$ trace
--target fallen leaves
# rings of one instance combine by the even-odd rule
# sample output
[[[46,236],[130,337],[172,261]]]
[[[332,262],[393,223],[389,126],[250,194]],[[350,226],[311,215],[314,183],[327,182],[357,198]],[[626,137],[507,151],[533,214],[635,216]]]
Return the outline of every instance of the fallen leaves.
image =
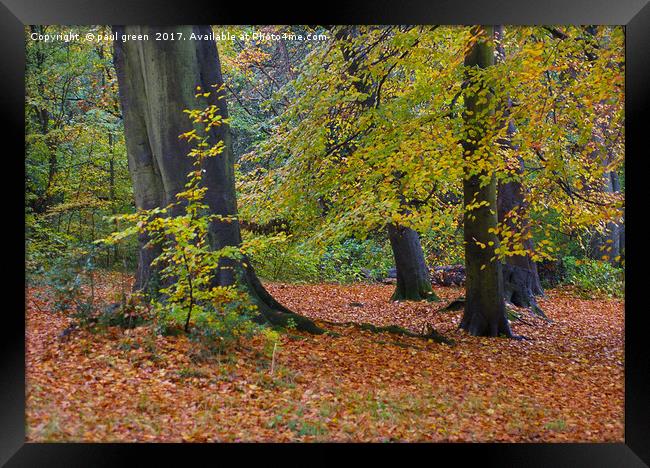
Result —
[[[623,301],[611,299],[588,300],[575,298],[569,290],[553,290],[538,302],[553,323],[529,317],[534,326],[513,322],[513,330],[530,338],[524,341],[472,337],[457,329],[462,311],[437,311],[446,302],[462,294],[461,288],[435,288],[443,303],[390,303],[391,285],[296,285],[268,284],[268,289],[279,301],[299,313],[321,321],[368,323],[378,326],[397,325],[419,333],[427,324],[456,341],[455,347],[412,338],[374,333],[349,326],[334,327],[341,337],[284,334],[276,351],[273,374],[270,356],[261,353],[261,344],[255,339],[231,354],[209,357],[198,355],[196,344],[183,337],[159,337],[143,326],[129,331],[112,327],[96,334],[78,329],[63,342],[58,335],[71,324],[65,316],[51,312],[43,291],[28,290],[27,327],[27,419],[29,441],[429,441],[623,441],[624,328]]]

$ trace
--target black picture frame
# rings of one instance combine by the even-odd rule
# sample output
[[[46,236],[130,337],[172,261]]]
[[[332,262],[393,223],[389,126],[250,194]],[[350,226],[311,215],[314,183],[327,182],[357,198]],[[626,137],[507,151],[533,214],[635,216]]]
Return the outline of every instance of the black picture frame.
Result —
[[[110,466],[135,464],[142,455],[149,462],[197,463],[195,456],[200,452],[215,464],[225,462],[224,453],[240,461],[251,461],[252,450],[265,452],[266,463],[310,466],[319,462],[331,464],[347,460],[351,454],[419,463],[462,463],[470,460],[483,466],[572,467],[638,467],[650,465],[650,355],[645,344],[647,308],[643,295],[646,247],[642,227],[644,216],[643,164],[648,160],[644,116],[650,107],[650,0],[556,0],[536,1],[498,0],[429,1],[421,0],[346,2],[338,0],[311,5],[270,2],[259,4],[198,0],[174,1],[80,0],[0,0],[0,114],[3,118],[1,148],[6,166],[3,214],[8,217],[2,230],[10,235],[3,248],[14,253],[13,261],[4,261],[3,297],[5,306],[0,323],[0,463],[9,466]],[[24,116],[25,24],[194,24],[230,24],[599,24],[626,25],[626,212],[625,409],[625,443],[593,444],[389,444],[230,444],[226,445],[25,443],[25,321],[20,309],[25,307],[23,269],[25,240],[19,227],[24,221],[23,203],[12,201],[12,194],[20,193],[24,169]],[[6,181],[17,181],[15,187],[7,188]]]

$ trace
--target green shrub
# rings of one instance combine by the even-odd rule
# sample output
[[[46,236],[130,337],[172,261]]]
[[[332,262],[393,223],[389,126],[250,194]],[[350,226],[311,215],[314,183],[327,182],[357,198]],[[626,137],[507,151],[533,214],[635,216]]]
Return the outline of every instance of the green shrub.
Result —
[[[53,294],[54,303],[53,306],[56,311],[62,312],[73,308],[76,302],[81,296],[82,277],[81,272],[83,263],[75,252],[69,252],[53,261],[51,267],[44,271],[42,277],[43,283],[50,288]]]
[[[160,246],[161,252],[152,262],[152,266],[159,267],[159,286],[165,286],[144,296],[151,308],[157,331],[166,334],[185,332],[192,338],[219,352],[237,343],[242,338],[260,334],[271,340],[274,335],[252,320],[257,314],[257,308],[248,293],[233,286],[214,286],[214,274],[221,268],[233,268],[235,276],[242,275],[247,250],[253,251],[256,245],[234,246],[225,246],[219,249],[212,249],[209,226],[213,221],[234,222],[234,216],[222,216],[211,212],[205,200],[207,189],[202,182],[204,159],[216,156],[223,151],[223,143],[211,147],[208,142],[210,128],[221,124],[219,113],[215,113],[213,105],[204,110],[188,111],[194,124],[207,123],[203,130],[196,129],[180,136],[191,142],[197,139],[198,143],[188,155],[193,161],[193,170],[189,173],[185,190],[175,195],[178,200],[165,207],[143,210],[115,218],[130,224],[125,229],[97,242],[106,246],[111,246],[137,234],[146,234],[150,245]]]
[[[575,286],[587,296],[595,294],[603,294],[615,297],[624,297],[624,270],[603,261],[588,259],[580,259],[570,256],[563,259],[563,263],[566,269],[566,282]]]
[[[56,258],[51,261],[51,266],[40,275],[42,281],[52,292],[54,302],[53,307],[56,312],[68,312],[83,325],[92,320],[95,314],[94,273],[96,269],[94,261],[94,248],[88,248],[76,247],[62,253]],[[90,294],[84,293],[82,286],[87,286],[90,290]]]
[[[316,251],[301,243],[293,243],[289,238],[277,237],[273,241],[261,242],[256,250],[250,254],[250,259],[258,275],[262,278],[269,280],[282,281],[296,283],[313,283],[321,280],[319,265],[320,256]],[[255,238],[264,240],[263,236]]]
[[[320,262],[323,280],[343,283],[347,283],[385,276],[388,270],[393,264],[392,256],[387,244],[382,245],[371,239],[359,240],[351,238],[329,247],[323,255]]]
[[[207,350],[214,353],[220,353],[238,344],[242,338],[250,338],[256,335],[262,335],[267,341],[272,342],[278,339],[278,334],[269,328],[258,324],[252,321],[258,309],[252,304],[246,292],[230,287],[213,287],[212,296],[213,302],[209,304],[204,303],[195,305],[192,312],[193,325],[189,332],[189,337],[201,345]],[[183,330],[187,315],[187,309],[178,304],[173,304],[162,302],[155,302],[154,308],[158,323],[158,330],[164,334],[172,334],[179,333]]]
[[[69,260],[70,255],[75,251],[69,248],[70,245],[74,245],[75,241],[73,237],[56,231],[49,226],[42,218],[30,213],[26,215],[26,239],[25,266],[26,276],[28,280],[34,280],[40,278],[44,273],[52,268],[56,269],[62,267],[63,260]]]
[[[147,302],[143,293],[136,292],[127,298],[123,297],[121,302],[102,307],[100,312],[98,313],[97,322],[100,326],[108,327],[109,326],[117,326],[123,328],[134,328],[143,325],[152,319],[151,307]]]
[[[372,239],[359,240],[351,238],[329,246],[322,251],[305,243],[294,242],[289,238],[277,238],[271,242],[260,242],[261,247],[249,256],[259,276],[267,280],[300,283],[311,283],[324,282],[347,283],[362,281],[385,276],[388,270],[393,264],[392,255],[387,241],[384,245]]]

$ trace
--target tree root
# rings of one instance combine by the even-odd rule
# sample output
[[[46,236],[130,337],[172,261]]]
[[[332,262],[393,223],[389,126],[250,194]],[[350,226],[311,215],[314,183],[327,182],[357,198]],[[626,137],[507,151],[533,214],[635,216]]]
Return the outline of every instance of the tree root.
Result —
[[[536,304],[538,303],[534,303],[530,306],[529,310],[534,314],[541,318],[550,323],[554,322],[553,321],[547,317],[543,310]]]
[[[368,323],[345,322],[341,323],[333,322],[324,322],[334,326],[353,326],[362,330],[369,331],[375,333],[388,333],[396,335],[417,338],[425,340],[431,340],[435,342],[451,345],[455,344],[454,340],[446,337],[434,330],[432,326],[427,326],[427,332],[419,334],[412,332],[396,325],[383,326],[378,326]]]
[[[395,302],[410,301],[416,301],[437,302],[442,301],[435,293],[432,289],[429,291],[419,292],[416,294],[404,294],[398,286],[394,292],[389,301]]]
[[[259,315],[253,320],[259,323],[263,323],[267,322],[273,325],[285,328],[294,324],[296,329],[317,335],[324,334],[326,330],[316,325],[316,323],[307,317],[300,315],[290,310],[281,304],[265,289],[249,264],[245,270],[244,280],[248,285],[248,289],[254,302],[258,305]]]
[[[517,335],[511,334],[513,335],[506,337],[517,341],[524,341],[522,340],[530,341],[531,339],[523,335]]]
[[[298,330],[307,332],[316,335],[324,334],[328,331],[318,326],[314,321],[296,313],[282,311],[262,306],[260,309],[260,314],[253,320],[258,323],[269,323],[272,325],[287,328],[293,325]]]
[[[460,310],[464,308],[465,301],[465,297],[459,297],[459,298],[452,300],[449,304],[438,310],[441,311],[453,311]]]
[[[465,297],[460,297],[453,300],[450,303],[438,310],[440,312],[455,311],[463,309],[465,302]],[[552,320],[547,317],[541,308],[535,303],[529,307],[525,307],[530,313],[552,324]],[[521,318],[521,316],[511,309],[506,307],[507,314],[509,319],[519,321],[529,326],[534,326],[533,324]]]
[[[506,314],[508,319],[512,321],[518,321],[528,326],[533,327],[535,326],[531,323],[523,319],[519,313],[512,309],[508,307],[506,307]]]

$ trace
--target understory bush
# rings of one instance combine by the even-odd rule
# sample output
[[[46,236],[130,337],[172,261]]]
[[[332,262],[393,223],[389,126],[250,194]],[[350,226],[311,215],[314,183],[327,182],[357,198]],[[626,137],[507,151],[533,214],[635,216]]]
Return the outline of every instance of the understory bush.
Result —
[[[387,242],[383,245],[372,239],[359,240],[355,239],[347,239],[342,242],[329,247],[319,260],[323,279],[327,281],[346,283],[383,277],[393,265],[392,255]]]
[[[217,156],[223,149],[223,142],[211,147],[208,143],[208,131],[211,127],[221,125],[221,120],[213,105],[204,110],[188,111],[194,124],[205,124],[204,131],[196,129],[180,136],[190,141],[199,142],[188,156],[193,159],[193,169],[189,174],[185,189],[176,195],[177,200],[165,207],[141,210],[136,213],[119,216],[115,220],[125,221],[128,227],[98,242],[105,246],[111,246],[135,235],[144,235],[150,240],[145,247],[158,246],[162,251],[150,264],[157,273],[160,287],[143,295],[143,301],[150,308],[156,331],[165,334],[185,333],[209,348],[220,352],[238,343],[240,339],[259,334],[270,340],[277,339],[277,334],[251,320],[258,314],[258,310],[247,291],[240,289],[235,285],[225,286],[213,284],[215,275],[220,269],[231,269],[235,277],[241,277],[246,263],[245,252],[255,249],[251,244],[213,248],[210,236],[210,224],[215,223],[231,223],[235,218],[212,213],[205,201],[207,189],[202,183],[204,159]]]
[[[384,244],[372,239],[359,240],[351,238],[329,246],[323,250],[312,247],[305,243],[294,242],[288,237],[271,242],[261,243],[262,247],[257,250],[251,256],[251,260],[259,276],[267,280],[300,283],[334,282],[339,283],[350,283],[360,281],[371,281],[385,276],[393,264],[392,255],[387,240]]]
[[[253,304],[245,291],[232,287],[214,287],[209,292],[210,300],[197,302],[190,310],[186,304],[170,301],[166,298],[152,303],[156,332],[165,335],[174,335],[179,334],[186,330],[190,338],[212,353],[223,352],[239,344],[242,339],[249,339],[256,335],[260,335],[272,343],[279,339],[279,334],[267,326],[258,324],[253,321],[257,313],[257,307]],[[192,327],[186,327],[188,315],[191,311]]]
[[[624,270],[620,268],[603,261],[590,259],[580,259],[570,256],[563,259],[563,263],[566,270],[566,282],[577,287],[582,292],[586,295],[599,294],[603,294],[615,297],[624,297]]]
[[[108,246],[101,248],[89,241],[87,237],[82,238],[76,233],[70,234],[62,230],[57,230],[54,226],[56,225],[48,215],[37,215],[27,212],[26,217],[25,246],[25,264],[26,280],[31,283],[38,283],[48,271],[61,269],[64,263],[73,261],[75,255],[79,256],[81,251],[92,252],[94,265],[111,270],[134,272],[137,266],[137,259],[138,243],[136,238],[127,240],[120,246],[119,253],[116,246]],[[110,231],[96,233],[101,237]]]
[[[75,239],[71,236],[59,232],[51,228],[48,223],[44,222],[41,218],[37,217],[31,212],[26,215],[26,230],[25,234],[26,242],[25,263],[26,279],[30,281],[38,280],[48,270],[52,268],[61,268],[63,259],[70,256],[70,252],[74,251]]]
[[[65,251],[60,252],[58,257],[51,260],[47,269],[41,266],[34,274],[32,280],[41,284],[51,291],[54,311],[67,313],[81,325],[86,325],[97,320],[97,302],[95,292],[95,275],[97,268],[95,262],[95,247],[76,246]]]
[[[262,242],[256,250],[248,255],[257,273],[262,279],[298,283],[302,282],[307,283],[317,282],[321,280],[319,264],[320,255],[312,248],[302,243],[293,243],[287,237],[276,237],[273,242]]]

